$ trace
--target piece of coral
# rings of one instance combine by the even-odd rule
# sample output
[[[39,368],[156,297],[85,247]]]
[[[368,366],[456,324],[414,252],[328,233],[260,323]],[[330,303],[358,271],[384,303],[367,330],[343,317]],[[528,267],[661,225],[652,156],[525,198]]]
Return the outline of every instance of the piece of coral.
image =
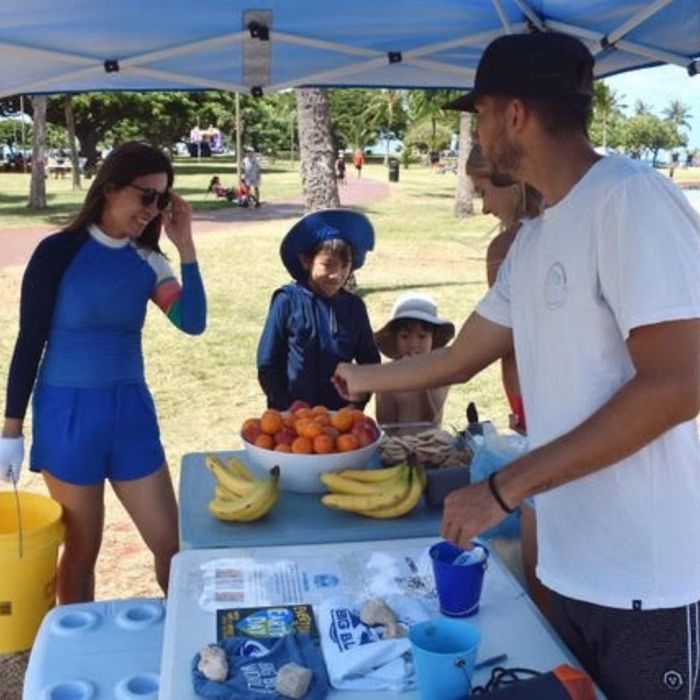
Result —
[[[308,668],[304,667],[292,662],[290,662],[279,668],[276,678],[275,685],[275,690],[281,695],[297,700],[303,697],[307,692],[311,682],[312,676],[312,671]]]
[[[406,636],[406,630],[399,624],[397,616],[391,607],[381,598],[370,598],[365,601],[362,606],[360,612],[360,620],[365,624],[369,626],[376,626],[380,625],[384,626],[384,638],[393,638]]]
[[[222,682],[227,679],[229,669],[228,664],[224,650],[215,645],[209,645],[200,650],[200,659],[197,668],[204,676],[210,680],[218,682]]]

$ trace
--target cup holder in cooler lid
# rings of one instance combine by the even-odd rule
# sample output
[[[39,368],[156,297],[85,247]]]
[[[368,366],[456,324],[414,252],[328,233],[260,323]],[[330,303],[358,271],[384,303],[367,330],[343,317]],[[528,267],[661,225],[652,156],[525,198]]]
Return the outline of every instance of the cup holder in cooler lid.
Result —
[[[41,700],[91,700],[97,697],[96,687],[92,682],[81,680],[73,680],[59,683],[51,686],[44,691]]]
[[[152,602],[140,602],[129,606],[119,611],[115,618],[115,622],[119,627],[129,630],[137,630],[144,629],[161,621],[164,616],[164,607],[162,603],[154,601]]]
[[[78,635],[89,631],[97,627],[102,621],[102,616],[91,610],[72,610],[70,611],[60,612],[56,614],[51,624],[51,631],[56,634],[64,636],[71,635]]]
[[[140,673],[122,679],[115,688],[115,697],[118,700],[157,700],[159,689],[159,675],[155,673]]]

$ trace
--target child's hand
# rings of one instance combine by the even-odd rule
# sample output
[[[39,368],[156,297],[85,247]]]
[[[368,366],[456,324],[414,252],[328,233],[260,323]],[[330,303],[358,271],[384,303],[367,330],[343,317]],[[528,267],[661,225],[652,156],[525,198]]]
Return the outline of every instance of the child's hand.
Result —
[[[339,363],[332,378],[332,382],[341,397],[349,401],[355,401],[359,392],[352,391],[353,376],[354,370],[354,366],[349,363]]]

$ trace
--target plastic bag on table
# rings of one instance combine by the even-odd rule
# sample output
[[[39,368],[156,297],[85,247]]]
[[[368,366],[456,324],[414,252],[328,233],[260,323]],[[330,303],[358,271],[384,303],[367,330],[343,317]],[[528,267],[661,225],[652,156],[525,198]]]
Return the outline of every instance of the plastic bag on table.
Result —
[[[482,434],[474,434],[467,430],[464,435],[464,439],[473,456],[470,467],[470,474],[471,484],[487,479],[493,473],[497,472],[505,466],[527,452],[528,448],[526,438],[517,434],[506,434],[500,433],[489,423],[482,423],[483,429]],[[482,534],[487,537],[497,536],[510,537],[518,537],[520,530],[520,515],[517,511],[501,521],[498,525]]]

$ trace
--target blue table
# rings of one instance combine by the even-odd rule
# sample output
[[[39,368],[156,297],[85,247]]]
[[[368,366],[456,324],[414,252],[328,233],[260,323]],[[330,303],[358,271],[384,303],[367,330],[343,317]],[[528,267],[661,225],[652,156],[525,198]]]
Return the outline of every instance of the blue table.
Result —
[[[358,515],[330,509],[321,504],[319,494],[303,494],[283,491],[276,507],[262,519],[252,523],[220,522],[209,513],[207,505],[213,496],[215,480],[205,465],[205,453],[189,453],[182,458],[179,493],[180,549],[263,546],[344,542],[359,542],[400,538],[427,537],[439,535],[442,513],[442,508],[428,508],[423,501],[409,515],[393,520],[375,520]],[[233,455],[246,461],[244,450],[229,452],[214,452],[224,461]]]
[[[191,681],[191,662],[195,653],[205,645],[216,641],[216,615],[199,604],[203,583],[202,567],[228,558],[245,559],[247,567],[263,562],[298,562],[302,568],[309,559],[323,564],[339,556],[361,550],[369,558],[372,553],[383,553],[387,556],[401,556],[405,548],[424,549],[434,542],[434,538],[379,540],[371,543],[349,542],[298,546],[258,547],[222,549],[199,549],[180,552],[173,559],[171,571],[161,664],[161,681],[159,699],[164,700],[196,700]],[[492,553],[484,584],[479,613],[467,621],[481,629],[482,639],[478,658],[482,660],[504,653],[509,654],[505,666],[518,666],[546,671],[564,663],[581,667],[496,555]],[[417,692],[401,694],[376,691],[342,691],[332,690],[328,700],[388,700],[392,699],[417,700]],[[475,672],[475,683],[482,684],[488,680],[490,668]],[[324,594],[310,590],[307,602],[316,605]],[[354,583],[367,589],[372,583],[371,576]],[[356,595],[358,590],[346,590],[344,585],[342,593]],[[237,607],[232,602],[222,607]]]

